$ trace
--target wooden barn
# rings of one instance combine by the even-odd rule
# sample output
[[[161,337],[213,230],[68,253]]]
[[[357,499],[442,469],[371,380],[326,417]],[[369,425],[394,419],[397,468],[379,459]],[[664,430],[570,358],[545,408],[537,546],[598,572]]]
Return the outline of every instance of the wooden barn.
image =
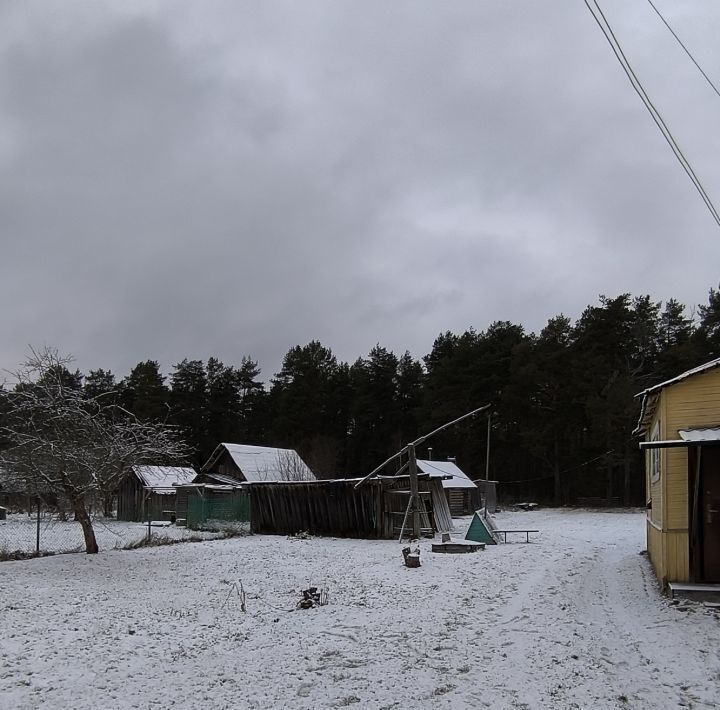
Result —
[[[635,433],[645,437],[639,446],[646,451],[647,527],[648,554],[660,583],[720,583],[720,357],[641,392],[642,402],[640,419]]]
[[[118,487],[117,496],[117,519],[128,521],[168,520],[175,517],[176,495],[176,486],[191,482],[198,474],[193,468],[162,466],[138,465],[130,468]]]
[[[399,536],[409,500],[409,478],[405,476],[375,477],[358,488],[354,487],[360,479],[342,479],[308,482],[249,483],[252,526],[252,532],[271,534],[292,534],[304,532],[320,536],[393,539]],[[452,521],[440,480],[421,474],[418,478],[419,491],[424,510],[421,514],[421,530],[424,535],[432,536],[437,531],[444,532],[452,530]]]
[[[222,482],[226,483],[280,481],[315,481],[315,476],[295,450],[227,443],[221,443],[202,467],[197,482]]]
[[[472,515],[481,505],[480,491],[474,482],[452,461],[445,461],[423,460],[418,459],[416,463],[418,471],[440,480],[452,515],[455,516]]]
[[[316,481],[263,481],[229,484],[195,482],[178,487],[178,522],[185,521],[190,528],[221,522],[250,522],[250,529],[253,533],[290,535],[302,532],[320,536],[393,539],[399,536],[409,499],[409,480],[407,476],[375,477],[356,489],[359,479],[343,479]],[[424,509],[421,515],[422,533],[428,535],[452,530],[452,520],[440,480],[421,474],[418,483]]]

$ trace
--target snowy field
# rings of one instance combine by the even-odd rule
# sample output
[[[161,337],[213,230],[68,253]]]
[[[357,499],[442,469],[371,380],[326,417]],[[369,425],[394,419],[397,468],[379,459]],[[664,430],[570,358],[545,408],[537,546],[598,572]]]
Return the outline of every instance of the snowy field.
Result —
[[[43,553],[82,552],[85,548],[82,531],[79,524],[71,520],[61,521],[51,516],[45,516],[40,519],[40,548]],[[147,523],[126,522],[108,518],[94,518],[94,529],[98,544],[101,550],[119,549],[139,542],[148,536],[148,528]],[[32,553],[36,550],[37,519],[23,514],[10,514],[6,520],[0,520],[0,553],[21,552]],[[210,539],[219,536],[212,533],[193,531],[186,528],[159,522],[151,527],[152,535],[175,540],[181,540],[191,537],[205,537]]]
[[[470,555],[432,555],[429,541],[422,543],[422,568],[404,568],[398,542],[257,536],[131,551],[109,551],[95,556],[69,555],[0,564],[0,708],[10,710],[45,708],[163,710],[167,709],[322,708],[713,708],[720,706],[720,623],[713,608],[692,602],[675,606],[660,595],[645,555],[643,513],[537,511],[497,515],[499,528],[529,527],[541,530],[530,545],[520,539]],[[329,606],[292,612],[301,590],[312,585],[329,589]],[[235,584],[242,579],[248,611],[242,612]]]

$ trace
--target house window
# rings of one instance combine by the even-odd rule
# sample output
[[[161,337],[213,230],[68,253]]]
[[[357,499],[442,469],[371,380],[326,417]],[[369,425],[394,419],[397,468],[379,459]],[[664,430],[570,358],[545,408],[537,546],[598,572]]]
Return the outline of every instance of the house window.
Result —
[[[660,479],[661,471],[661,450],[658,448],[652,448],[650,451],[650,479],[651,483],[655,483]],[[659,422],[656,422],[653,428],[650,439],[652,441],[658,441],[660,431]]]

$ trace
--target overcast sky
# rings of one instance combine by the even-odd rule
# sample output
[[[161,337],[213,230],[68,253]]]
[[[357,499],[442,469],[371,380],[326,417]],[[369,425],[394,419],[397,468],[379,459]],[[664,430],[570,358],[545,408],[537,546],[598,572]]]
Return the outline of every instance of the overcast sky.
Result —
[[[167,374],[181,358],[257,359],[269,380],[289,347],[318,339],[344,361],[366,355],[375,343],[421,358],[441,331],[484,330],[493,320],[511,320],[534,332],[561,311],[575,319],[599,294],[648,293],[658,300],[676,297],[690,305],[706,302],[708,289],[720,281],[720,231],[638,99],[581,0],[432,2],[223,0],[129,2],[0,0],[0,367],[14,368],[32,346],[48,344],[74,355],[80,369],[110,368],[121,378],[141,359],[158,359]],[[719,209],[720,201],[720,102],[645,0],[600,0],[631,62]],[[715,0],[654,0],[708,74],[720,84],[720,4]]]

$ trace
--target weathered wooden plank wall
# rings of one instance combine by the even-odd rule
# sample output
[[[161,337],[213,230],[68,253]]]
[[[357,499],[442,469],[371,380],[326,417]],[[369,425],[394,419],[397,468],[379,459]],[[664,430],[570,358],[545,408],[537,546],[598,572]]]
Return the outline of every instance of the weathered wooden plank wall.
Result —
[[[163,494],[147,491],[135,475],[128,475],[122,480],[117,493],[117,519],[125,521],[145,522],[149,519],[154,520],[169,520],[169,511],[175,511],[176,497],[174,493]]]
[[[321,536],[392,539],[396,537],[409,496],[407,477],[395,478],[379,478],[368,481],[356,489],[357,480],[343,480],[304,482],[266,482],[245,484],[251,493],[252,531],[263,534],[293,534],[304,532]],[[428,509],[421,514],[423,528],[451,530],[452,526],[449,509],[439,481],[432,479],[420,479],[419,489]]]
[[[298,482],[266,482],[249,485],[251,497],[252,531],[263,534],[295,534],[301,532],[322,536],[363,538],[384,537],[382,514],[378,518],[378,511],[383,511],[377,498],[382,495],[382,485],[376,481],[369,482],[358,489],[354,488],[356,481],[342,481]]]

